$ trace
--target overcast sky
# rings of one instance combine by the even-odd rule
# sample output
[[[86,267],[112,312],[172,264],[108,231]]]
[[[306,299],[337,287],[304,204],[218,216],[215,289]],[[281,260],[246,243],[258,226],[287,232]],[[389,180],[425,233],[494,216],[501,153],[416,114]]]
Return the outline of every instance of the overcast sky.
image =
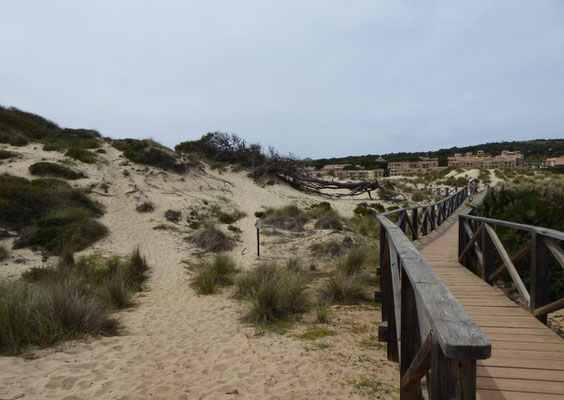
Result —
[[[104,136],[145,138],[150,137],[170,147],[182,141],[197,139],[208,131],[233,132],[250,141],[277,148],[280,152],[313,158],[407,151],[422,151],[494,141],[564,137],[564,0],[497,0],[279,1],[164,1],[77,1],[0,1],[0,104],[40,114],[66,127],[97,128]]]

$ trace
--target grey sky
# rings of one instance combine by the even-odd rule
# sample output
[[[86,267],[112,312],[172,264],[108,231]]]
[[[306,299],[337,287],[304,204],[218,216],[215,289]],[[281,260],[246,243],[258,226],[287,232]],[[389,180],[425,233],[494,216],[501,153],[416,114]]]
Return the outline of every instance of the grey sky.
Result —
[[[221,130],[304,157],[323,157],[427,150],[492,141],[564,137],[564,0],[496,0],[280,1],[99,1],[0,1],[0,32],[3,38],[0,53],[0,104],[16,107],[48,117],[63,126],[97,128],[105,137],[150,137],[170,147],[182,141],[196,139],[209,131]]]

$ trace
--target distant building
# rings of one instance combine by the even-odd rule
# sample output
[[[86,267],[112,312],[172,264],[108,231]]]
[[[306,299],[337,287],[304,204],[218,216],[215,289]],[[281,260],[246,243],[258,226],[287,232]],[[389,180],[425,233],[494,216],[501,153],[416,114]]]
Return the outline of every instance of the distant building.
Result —
[[[548,158],[543,162],[542,166],[545,167],[551,167],[564,168],[564,155],[563,155],[559,157]]]
[[[341,179],[345,179],[365,181],[370,181],[384,176],[384,169],[372,169],[368,170],[364,169],[352,170],[343,169],[335,171],[335,176]]]
[[[453,157],[448,157],[448,166],[454,166],[464,168],[484,168],[488,169],[497,168],[513,168],[523,166],[523,155],[518,151],[510,151],[504,150],[501,155],[495,156],[486,156],[482,150],[478,150],[476,155],[474,156],[472,152],[468,152],[463,157],[460,153],[456,153]]]
[[[420,161],[408,162],[391,162],[387,165],[390,172],[390,176],[395,176],[402,175],[408,173],[422,173],[431,171],[439,168],[438,163],[438,158],[421,157]]]

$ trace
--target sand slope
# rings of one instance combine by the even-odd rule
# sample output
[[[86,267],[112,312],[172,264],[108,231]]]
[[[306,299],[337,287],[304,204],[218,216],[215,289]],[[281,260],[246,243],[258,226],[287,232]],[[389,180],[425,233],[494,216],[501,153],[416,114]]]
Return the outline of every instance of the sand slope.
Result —
[[[170,208],[182,211],[184,220],[189,210],[201,207],[203,200],[217,202],[221,195],[248,214],[238,225],[244,231],[233,253],[242,269],[249,268],[256,258],[252,249],[255,243],[254,212],[262,206],[281,206],[293,201],[322,201],[299,193],[281,185],[259,187],[240,173],[213,174],[191,173],[183,177],[132,163],[120,166],[124,159],[117,150],[105,145],[106,154],[101,155],[102,162],[94,166],[76,163],[77,167],[88,172],[89,178],[75,182],[81,187],[107,182],[110,197],[92,194],[106,205],[108,211],[100,221],[109,227],[112,234],[89,250],[125,255],[138,245],[152,269],[147,291],[138,296],[137,307],[117,314],[125,329],[122,337],[92,338],[65,343],[53,349],[33,350],[25,357],[0,357],[0,399],[8,399],[24,394],[26,399],[214,399],[222,398],[269,399],[361,398],[354,384],[367,375],[374,380],[397,386],[397,373],[394,364],[385,361],[385,349],[359,347],[359,341],[376,333],[379,312],[353,307],[336,310],[333,328],[338,334],[323,341],[330,347],[322,351],[316,342],[303,342],[293,334],[308,329],[306,325],[297,326],[287,335],[259,332],[239,320],[247,305],[231,298],[229,289],[215,296],[198,296],[189,286],[190,277],[184,261],[194,261],[196,250],[182,239],[188,230],[184,221],[174,230],[154,230],[155,226],[164,222],[163,213]],[[62,159],[62,155],[29,147],[10,149],[24,154],[21,159],[0,165],[0,171],[28,177],[27,166],[41,158]],[[12,275],[41,262],[40,255],[29,250],[14,252],[15,258],[0,265],[0,275]],[[135,211],[136,204],[149,199],[157,206],[154,213],[140,214]],[[396,393],[388,394],[377,390],[372,398],[395,398]],[[15,264],[17,257],[28,259],[26,263]],[[226,394],[236,389],[239,394]],[[103,193],[98,185],[94,190]]]

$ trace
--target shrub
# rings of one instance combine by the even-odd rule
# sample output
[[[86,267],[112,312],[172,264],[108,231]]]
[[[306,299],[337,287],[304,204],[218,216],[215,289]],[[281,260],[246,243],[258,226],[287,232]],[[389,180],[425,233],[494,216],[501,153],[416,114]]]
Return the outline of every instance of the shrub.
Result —
[[[71,158],[75,159],[84,163],[95,163],[97,159],[95,154],[85,149],[75,148],[71,148],[66,151],[65,155]]]
[[[83,209],[77,208],[70,208],[65,210],[55,213],[37,220],[37,228],[34,233],[29,245],[38,245],[43,246],[55,255],[59,254],[65,246],[69,246],[73,251],[79,251],[84,249],[96,241],[106,236],[108,232],[107,228],[92,218],[90,214]]]
[[[265,216],[265,212],[261,211],[258,211],[254,213],[255,217],[258,218],[263,218]]]
[[[351,275],[360,273],[367,262],[369,257],[369,249],[363,247],[359,247],[350,251],[341,263],[340,262],[339,269],[340,271],[347,275]]]
[[[187,241],[207,251],[216,253],[220,252],[229,251],[234,248],[234,244],[233,240],[213,226],[211,226],[186,238]]]
[[[116,273],[104,280],[99,290],[100,296],[108,307],[115,309],[120,309],[127,308],[132,306],[132,301],[131,299],[133,295],[134,289],[130,283],[119,274]]]
[[[227,229],[230,231],[234,232],[235,233],[239,233],[243,232],[237,227],[233,225],[228,225]]]
[[[188,169],[189,165],[180,161],[179,157],[175,153],[161,145],[151,140],[122,139],[122,140],[112,140],[112,146],[122,151],[125,157],[135,162],[152,166],[179,173],[184,173]]]
[[[278,209],[267,209],[265,212],[265,224],[283,229],[299,232],[304,230],[304,225],[311,217],[310,215],[302,210],[296,205],[292,204]]]
[[[13,146],[24,146],[28,144],[28,140],[24,137],[22,135],[16,134],[8,134],[4,132],[0,132],[0,143],[4,143],[9,144]]]
[[[306,311],[309,307],[309,300],[307,294],[307,283],[304,275],[295,271],[270,264],[261,264],[245,275],[237,284],[237,296],[249,300],[252,306],[246,317],[249,321],[266,323],[289,319],[295,315]]]
[[[315,229],[327,229],[342,230],[343,226],[341,222],[333,215],[329,214],[323,214],[323,215],[319,217],[314,225]]]
[[[411,196],[412,201],[419,202],[425,200],[427,197],[426,193],[421,191],[416,191],[412,193]]]
[[[211,262],[202,263],[198,268],[197,273],[192,284],[200,294],[213,294],[216,290],[216,286],[225,286],[232,285],[234,281],[234,276],[237,271],[235,263],[227,254],[217,254]]]
[[[330,303],[322,302],[318,302],[316,308],[317,318],[317,322],[319,323],[323,323],[327,324],[330,323]]]
[[[23,283],[0,283],[0,352],[15,354],[20,353],[24,346],[31,344],[42,346],[46,346],[63,340],[77,338],[87,334],[116,334],[119,327],[117,321],[109,316],[108,312],[97,299],[71,281],[67,280],[60,282],[52,282],[41,286]]]
[[[357,304],[366,299],[366,295],[367,283],[365,278],[359,274],[348,275],[340,273],[334,276],[329,279],[320,290],[320,300],[323,302],[338,302],[344,304]]]
[[[0,160],[5,159],[7,159],[12,158],[17,156],[17,154],[16,153],[4,150],[0,150]]]
[[[0,262],[8,257],[8,251],[4,246],[0,246]]]
[[[356,214],[362,216],[366,216],[375,215],[376,213],[377,212],[373,209],[369,208],[368,203],[365,202],[358,204],[353,211]]]
[[[84,173],[75,171],[63,165],[47,162],[40,162],[32,164],[29,168],[29,172],[33,175],[46,176],[51,176],[74,180],[87,177]]]
[[[153,203],[149,201],[146,201],[136,207],[136,211],[140,213],[145,213],[154,211],[154,205]]]
[[[351,248],[353,244],[351,237],[345,237],[341,243],[335,240],[319,243],[314,243],[309,246],[309,250],[316,256],[321,256],[336,257],[341,255],[345,251]]]
[[[170,209],[165,211],[164,216],[168,221],[177,223],[181,218],[181,213],[182,212]]]
[[[232,224],[236,219],[232,216],[228,214],[224,213],[221,213],[218,218],[218,219],[221,223],[228,224]]]
[[[193,286],[199,294],[211,294],[215,293],[216,289],[215,278],[216,280],[216,271],[208,266],[206,266],[199,269],[193,281]]]

